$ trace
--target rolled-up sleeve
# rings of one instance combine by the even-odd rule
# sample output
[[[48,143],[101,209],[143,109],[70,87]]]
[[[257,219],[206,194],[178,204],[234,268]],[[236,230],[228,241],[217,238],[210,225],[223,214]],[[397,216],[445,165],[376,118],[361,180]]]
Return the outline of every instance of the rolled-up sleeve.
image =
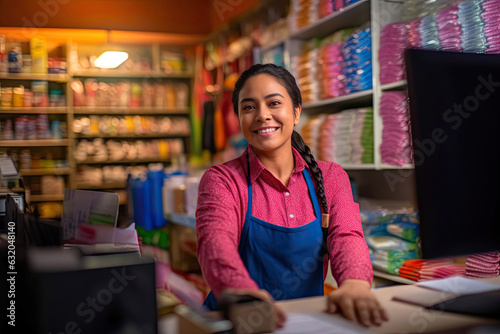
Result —
[[[351,187],[348,175],[338,164],[330,164],[324,180],[326,197],[328,201],[330,217],[330,223],[327,241],[331,262],[332,274],[340,286],[345,279],[359,279],[364,280],[371,284],[373,277],[373,271],[370,259],[368,248],[364,238],[360,218],[359,206],[353,199]]]
[[[251,278],[238,253],[238,248],[241,231],[243,226],[242,203],[241,194],[235,182],[230,178],[235,176],[220,166],[215,166],[208,169],[200,180],[196,216],[196,226],[198,246],[198,258],[205,280],[217,298],[222,290],[226,288],[251,289],[258,289],[257,285]]]

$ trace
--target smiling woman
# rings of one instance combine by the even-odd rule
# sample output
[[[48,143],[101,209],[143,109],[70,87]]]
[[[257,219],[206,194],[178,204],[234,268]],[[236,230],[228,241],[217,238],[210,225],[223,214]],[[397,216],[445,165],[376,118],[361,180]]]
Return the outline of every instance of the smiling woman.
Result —
[[[367,246],[361,229],[359,207],[353,200],[348,176],[337,163],[317,161],[294,127],[300,120],[302,99],[294,77],[284,68],[271,64],[258,64],[243,72],[235,85],[232,98],[234,111],[238,117],[241,130],[249,144],[247,150],[238,158],[221,165],[211,167],[204,175],[200,183],[196,219],[198,243],[198,257],[205,278],[212,290],[204,304],[211,309],[217,309],[217,299],[225,293],[245,294],[269,301],[323,295],[323,283],[330,258],[332,273],[340,287],[328,296],[328,312],[340,312],[346,317],[367,326],[379,324],[388,318],[369,289],[373,274]],[[275,305],[277,327],[284,325],[286,315]]]

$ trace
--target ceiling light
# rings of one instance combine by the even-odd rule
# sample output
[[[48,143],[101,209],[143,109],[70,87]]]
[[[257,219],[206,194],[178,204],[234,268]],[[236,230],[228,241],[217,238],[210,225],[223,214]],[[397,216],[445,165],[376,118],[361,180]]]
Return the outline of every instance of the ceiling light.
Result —
[[[126,60],[128,59],[128,54],[127,52],[115,51],[106,51],[97,58],[94,63],[94,66],[100,68],[105,68],[109,69],[118,67],[121,64]]]

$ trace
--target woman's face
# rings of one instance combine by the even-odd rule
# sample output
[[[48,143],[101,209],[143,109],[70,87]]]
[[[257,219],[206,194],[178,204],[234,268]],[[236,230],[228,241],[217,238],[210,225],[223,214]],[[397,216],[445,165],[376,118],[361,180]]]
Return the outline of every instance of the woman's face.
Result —
[[[294,126],[299,123],[301,110],[300,106],[294,110],[292,101],[285,87],[276,79],[272,76],[267,74],[259,74],[248,79],[239,93],[238,106],[238,116],[241,130],[245,138],[253,147],[257,152],[262,151],[269,152],[281,149],[291,149],[291,138]]]

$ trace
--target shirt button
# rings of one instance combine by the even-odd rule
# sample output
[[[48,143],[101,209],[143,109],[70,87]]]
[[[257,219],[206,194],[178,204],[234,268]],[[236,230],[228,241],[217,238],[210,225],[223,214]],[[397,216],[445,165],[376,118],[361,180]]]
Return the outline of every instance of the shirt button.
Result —
[[[285,192],[285,196],[289,196],[291,194],[289,192]]]
[[[290,218],[294,218],[294,215],[292,214],[290,214]]]

